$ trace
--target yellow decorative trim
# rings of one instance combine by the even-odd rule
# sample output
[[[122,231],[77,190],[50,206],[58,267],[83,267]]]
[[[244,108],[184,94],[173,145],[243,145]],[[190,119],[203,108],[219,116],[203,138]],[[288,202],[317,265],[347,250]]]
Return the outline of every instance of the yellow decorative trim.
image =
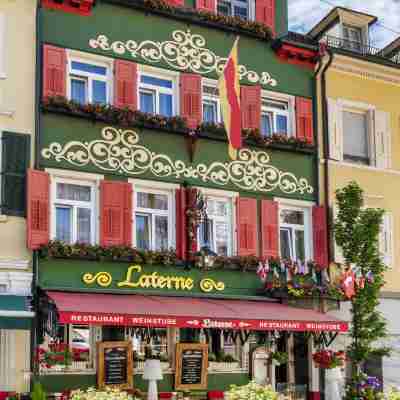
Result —
[[[148,173],[161,178],[172,177],[176,179],[196,179],[205,183],[209,182],[221,186],[225,186],[231,184],[243,190],[266,193],[277,189],[287,194],[304,193],[312,194],[314,190],[305,177],[296,177],[293,173],[282,171],[270,164],[270,157],[267,152],[252,150],[245,148],[239,150],[237,160],[226,162],[215,161],[209,165],[203,163],[195,165],[187,165],[181,160],[173,160],[165,154],[158,154],[139,144],[139,136],[135,131],[118,129],[111,127],[104,127],[101,134],[103,140],[94,140],[90,142],[71,141],[63,145],[55,141],[41,151],[44,159],[53,159],[57,162],[65,161],[77,167],[93,165],[103,171],[114,172],[131,176],[136,176]]]
[[[149,63],[156,64],[163,62],[175,69],[182,71],[190,71],[194,73],[207,74],[213,72],[219,74],[223,71],[227,58],[218,56],[213,52],[206,48],[206,39],[202,36],[198,34],[192,34],[190,30],[185,31],[176,30],[172,32],[173,40],[160,42],[146,40],[139,43],[134,40],[129,40],[125,42],[119,41],[115,41],[110,43],[110,39],[105,35],[100,35],[95,39],[89,39],[89,46],[95,49],[99,48],[104,51],[110,51],[118,55],[130,54],[131,57],[135,59],[139,58]],[[272,78],[268,72],[263,72],[260,74],[252,70],[248,70],[246,66],[240,64],[239,68],[240,80],[245,78],[252,83],[259,83],[273,87],[277,86],[277,80]]]
[[[161,275],[156,271],[149,274],[142,273],[142,267],[139,265],[133,265],[128,268],[126,272],[125,279],[117,283],[117,288],[127,288],[134,289],[138,288],[145,289],[163,289],[181,291],[192,291],[194,288],[196,283],[193,278],[185,276],[171,276]],[[82,277],[82,281],[88,286],[95,283],[102,287],[109,287],[113,280],[111,274],[107,272],[99,272],[95,274],[85,273]],[[225,286],[224,282],[214,280],[210,278],[203,278],[199,284],[201,291],[208,293],[214,291],[221,291],[225,290]]]
[[[111,285],[112,281],[112,276],[107,272],[99,272],[94,275],[90,273],[85,273],[82,278],[82,280],[86,285],[93,284],[95,281],[99,286],[104,287],[108,287]]]
[[[223,291],[225,288],[225,284],[222,282],[217,282],[210,278],[205,278],[200,281],[200,287],[203,292],[210,292],[214,290],[219,291]]]

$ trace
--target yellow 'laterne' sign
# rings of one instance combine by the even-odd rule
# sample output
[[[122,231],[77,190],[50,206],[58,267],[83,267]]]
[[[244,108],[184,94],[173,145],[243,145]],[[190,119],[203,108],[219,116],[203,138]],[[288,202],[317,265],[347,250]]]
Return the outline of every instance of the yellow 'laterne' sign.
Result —
[[[125,276],[125,280],[117,282],[117,287],[122,288],[162,289],[182,291],[190,291],[194,289],[196,283],[194,279],[190,277],[161,275],[157,272],[153,272],[150,274],[142,274],[142,268],[140,265],[129,266]],[[95,274],[89,273],[85,273],[82,278],[83,282],[87,285],[90,285],[96,282],[100,287],[109,287],[112,283],[113,279],[110,273],[106,272],[99,272]],[[201,291],[205,292],[218,291],[223,291],[226,285],[222,282],[218,282],[210,278],[205,278],[200,280],[199,284]]]

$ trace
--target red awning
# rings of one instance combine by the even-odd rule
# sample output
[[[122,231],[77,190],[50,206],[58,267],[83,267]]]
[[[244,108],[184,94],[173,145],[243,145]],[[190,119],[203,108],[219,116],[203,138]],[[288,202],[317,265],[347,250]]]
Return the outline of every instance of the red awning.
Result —
[[[273,302],[199,298],[132,295],[98,294],[59,292],[46,292],[56,305],[59,313],[59,323],[91,324],[97,325],[143,326],[160,327],[203,328],[242,329],[255,330],[316,331],[346,332],[349,328],[347,323],[315,311],[291,307]]]

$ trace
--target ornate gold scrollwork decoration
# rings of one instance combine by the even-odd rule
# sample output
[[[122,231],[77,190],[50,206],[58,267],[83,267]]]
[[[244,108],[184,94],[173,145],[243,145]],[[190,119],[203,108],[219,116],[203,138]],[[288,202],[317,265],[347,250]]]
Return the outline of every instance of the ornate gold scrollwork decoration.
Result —
[[[95,281],[99,286],[104,287],[108,287],[111,285],[112,281],[112,276],[107,272],[99,272],[95,274],[89,273],[85,273],[82,278],[82,280],[85,284],[89,285],[94,283]]]
[[[200,287],[203,292],[210,292],[214,290],[219,291],[223,291],[225,288],[225,284],[222,282],[218,282],[210,278],[205,278],[200,281]]]
[[[46,159],[53,159],[57,162],[67,162],[78,167],[89,165],[95,166],[101,170],[109,172],[115,172],[131,176],[136,176],[149,173],[157,177],[172,177],[178,179],[196,179],[205,183],[210,182],[220,186],[233,185],[243,190],[264,193],[279,190],[285,194],[304,193],[312,194],[314,190],[305,177],[296,177],[294,173],[282,171],[270,163],[270,155],[266,152],[244,148],[239,151],[237,160],[224,162],[216,161],[209,165],[202,163],[195,165],[187,165],[183,160],[173,160],[167,155],[153,152],[139,144],[139,136],[135,131],[118,129],[111,127],[104,127],[101,134],[102,139],[89,142],[72,141],[65,144],[54,142],[42,150],[42,156]]]
[[[118,55],[128,54],[135,59],[139,58],[149,63],[155,64],[163,62],[175,69],[182,71],[189,71],[201,74],[208,74],[213,72],[219,74],[223,71],[227,58],[221,57],[206,47],[206,39],[202,36],[198,34],[192,34],[190,30],[185,31],[176,30],[172,32],[172,40],[162,41],[153,41],[147,40],[140,42],[133,40],[111,42],[107,36],[102,34],[98,35],[96,39],[89,39],[89,47],[96,49],[98,48],[104,51],[110,51]],[[274,87],[277,86],[277,80],[271,77],[268,72],[259,73],[249,69],[244,65],[239,65],[239,71],[240,79],[246,79],[251,83],[258,83]]]

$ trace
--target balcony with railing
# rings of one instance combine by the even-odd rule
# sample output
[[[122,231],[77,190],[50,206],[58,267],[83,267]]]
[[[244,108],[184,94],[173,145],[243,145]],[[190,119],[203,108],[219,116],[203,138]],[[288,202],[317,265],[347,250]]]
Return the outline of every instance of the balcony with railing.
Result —
[[[325,38],[325,42],[328,47],[342,50],[356,54],[362,57],[367,57],[375,59],[383,60],[387,62],[391,62],[396,64],[400,64],[400,57],[395,58],[391,58],[383,54],[381,49],[372,46],[364,43],[343,38],[336,37],[327,35]]]

